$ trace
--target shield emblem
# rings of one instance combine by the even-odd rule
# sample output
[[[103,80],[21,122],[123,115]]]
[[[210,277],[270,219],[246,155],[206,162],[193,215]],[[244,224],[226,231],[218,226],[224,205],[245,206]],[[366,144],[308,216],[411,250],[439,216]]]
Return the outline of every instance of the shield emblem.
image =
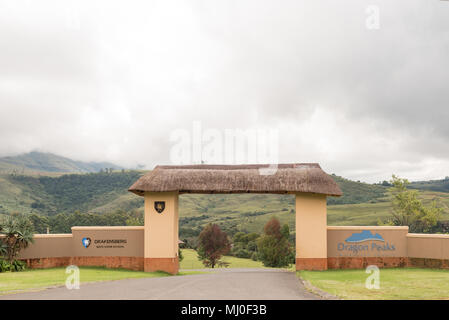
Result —
[[[82,243],[85,248],[88,248],[89,247],[91,243],[91,239],[87,237],[86,237],[82,239]]]
[[[155,201],[154,206],[155,210],[159,213],[162,213],[164,211],[165,207],[165,201]]]

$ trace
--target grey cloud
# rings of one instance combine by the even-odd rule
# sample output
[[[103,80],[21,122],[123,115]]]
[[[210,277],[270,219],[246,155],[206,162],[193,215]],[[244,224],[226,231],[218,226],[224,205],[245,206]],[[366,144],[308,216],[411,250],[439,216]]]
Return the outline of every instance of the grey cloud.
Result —
[[[28,1],[26,10],[16,1],[2,1],[0,25],[0,155],[22,152],[37,148],[84,160],[105,160],[131,166],[141,162],[150,166],[169,161],[169,134],[179,128],[191,128],[192,121],[201,120],[204,127],[221,129],[266,126],[280,128],[280,161],[319,161],[328,171],[367,181],[375,181],[386,178],[394,171],[418,178],[438,178],[448,174],[449,156],[447,123],[449,94],[446,88],[449,78],[448,54],[449,5],[442,1],[421,1],[353,0],[342,3],[328,0],[306,1],[198,1],[94,2],[59,1],[36,4]],[[366,6],[380,6],[380,30],[366,30]],[[67,27],[69,17],[78,19],[80,29]]]

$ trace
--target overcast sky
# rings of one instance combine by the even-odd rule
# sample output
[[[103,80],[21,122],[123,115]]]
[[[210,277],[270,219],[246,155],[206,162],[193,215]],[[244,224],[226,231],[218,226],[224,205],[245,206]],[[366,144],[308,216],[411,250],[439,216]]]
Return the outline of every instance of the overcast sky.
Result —
[[[443,178],[449,174],[449,2],[434,0],[370,1],[362,0],[264,1],[260,0],[144,1],[0,1],[0,156],[14,155],[34,150],[50,152],[83,161],[109,161],[128,167],[170,163],[171,133],[178,129],[192,130],[193,121],[199,121],[204,129],[274,129],[279,131],[279,162],[319,162],[327,172],[369,182],[387,179],[395,173],[413,180]],[[366,27],[373,15],[372,5],[379,9],[379,28]]]

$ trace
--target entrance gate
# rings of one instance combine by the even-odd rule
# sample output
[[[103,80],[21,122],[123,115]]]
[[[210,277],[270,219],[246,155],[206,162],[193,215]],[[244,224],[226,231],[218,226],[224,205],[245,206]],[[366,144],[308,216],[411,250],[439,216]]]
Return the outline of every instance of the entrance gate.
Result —
[[[178,249],[178,232],[179,228],[178,205],[178,198],[180,194],[189,193],[258,193],[295,194],[296,228],[296,270],[327,270],[327,215],[326,196],[341,196],[342,192],[333,179],[323,171],[318,164],[307,163],[305,164],[280,164],[274,167],[269,165],[196,165],[174,166],[156,166],[154,170],[143,176],[130,187],[129,191],[145,198],[144,255],[144,271],[164,271],[175,274],[179,270]]]

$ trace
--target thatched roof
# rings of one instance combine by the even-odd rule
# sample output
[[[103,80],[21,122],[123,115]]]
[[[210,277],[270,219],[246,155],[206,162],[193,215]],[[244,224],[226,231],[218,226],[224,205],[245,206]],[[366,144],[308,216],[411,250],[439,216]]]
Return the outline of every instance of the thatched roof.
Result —
[[[322,170],[317,163],[305,163],[303,164],[279,164],[275,172],[270,172],[269,165],[194,165],[172,166],[157,166],[150,172],[143,176],[130,187],[129,191],[141,196],[146,192],[170,192],[177,191],[181,193],[285,193],[304,192],[322,194],[333,196],[341,196],[342,192],[334,180]]]

